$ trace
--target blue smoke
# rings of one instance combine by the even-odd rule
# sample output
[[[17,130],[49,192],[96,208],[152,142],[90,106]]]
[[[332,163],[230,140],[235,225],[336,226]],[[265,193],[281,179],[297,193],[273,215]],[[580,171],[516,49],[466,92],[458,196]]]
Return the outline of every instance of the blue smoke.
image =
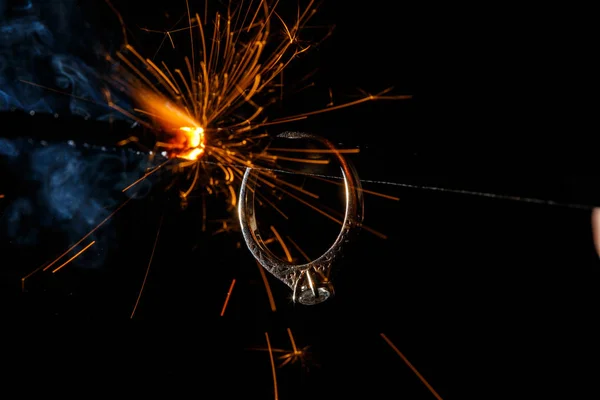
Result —
[[[0,219],[0,235],[15,245],[21,247],[31,247],[42,244],[43,235],[61,236],[65,246],[77,242],[101,223],[121,204],[130,197],[140,198],[149,192],[154,176],[124,193],[123,189],[140,177],[152,166],[145,155],[127,149],[109,150],[90,149],[84,146],[77,147],[73,142],[49,145],[22,139],[11,141],[0,138],[0,160],[7,165],[9,170],[6,176],[14,178],[27,187],[26,193],[17,194]],[[78,264],[89,267],[102,265],[107,250],[112,248],[116,242],[116,233],[110,218],[103,226],[91,235],[82,246],[92,241],[96,241],[93,252],[87,252],[77,259]]]
[[[105,19],[99,16],[98,3],[69,0],[0,0],[0,112],[18,110],[33,113],[59,114],[62,118],[69,115],[95,120],[126,119],[106,105],[105,93],[107,89],[104,79],[115,66],[107,63],[104,57],[121,44],[120,26],[110,26],[110,15]],[[6,196],[1,205],[6,207],[0,215],[0,240],[13,246],[34,250],[50,238],[65,245],[75,243],[108,217],[113,210],[129,197],[140,198],[149,193],[154,175],[123,194],[122,190],[145,173],[149,166],[148,156],[124,149],[110,150],[81,146],[70,143],[47,144],[24,138],[12,139],[0,137],[0,185],[5,191],[10,183],[25,189]],[[115,238],[112,218],[81,245],[97,240],[95,246],[74,261],[86,266],[102,265],[105,255]],[[124,109],[131,109],[129,102],[110,90],[111,100]],[[95,26],[85,14],[86,10],[94,14],[95,20],[102,21],[102,26]]]
[[[98,29],[94,30],[92,24],[87,23],[83,11],[83,3],[72,0],[36,1],[22,0],[0,0],[0,111],[21,110],[27,112],[70,114],[92,119],[125,118],[108,107],[103,92],[106,88],[101,76],[109,73],[111,66],[104,61],[104,56],[115,47],[110,34],[100,34]],[[130,108],[126,101],[111,91],[111,99],[123,108]],[[102,29],[106,32],[106,27],[103,23]]]
[[[19,152],[16,146],[10,141],[6,139],[4,139],[0,137],[0,156],[3,157],[13,158],[18,156]]]

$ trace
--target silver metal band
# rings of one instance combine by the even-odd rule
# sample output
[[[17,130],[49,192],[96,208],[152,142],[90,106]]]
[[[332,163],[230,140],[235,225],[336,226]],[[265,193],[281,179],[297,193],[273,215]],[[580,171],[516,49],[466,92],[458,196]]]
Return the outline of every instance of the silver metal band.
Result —
[[[362,225],[364,210],[363,195],[360,181],[353,165],[341,155],[331,142],[319,136],[305,133],[293,132],[285,132],[277,137],[292,139],[301,139],[318,141],[334,152],[340,165],[345,187],[345,212],[341,230],[332,246],[318,258],[305,264],[293,264],[278,257],[269,250],[259,231],[255,211],[255,194],[257,179],[259,172],[251,168],[247,168],[243,177],[239,195],[238,210],[242,233],[248,248],[259,263],[270,273],[290,287],[293,291],[293,301],[308,305],[317,304],[323,302],[333,294],[333,288],[330,279],[332,265],[343,255],[343,251]]]

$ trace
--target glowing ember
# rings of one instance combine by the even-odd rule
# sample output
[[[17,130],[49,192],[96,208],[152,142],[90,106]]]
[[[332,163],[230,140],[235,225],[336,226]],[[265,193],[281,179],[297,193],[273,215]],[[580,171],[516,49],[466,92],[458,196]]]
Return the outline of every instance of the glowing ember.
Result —
[[[177,155],[180,158],[191,160],[197,160],[204,152],[205,146],[204,133],[204,129],[200,127],[181,127],[180,130],[185,134],[188,144],[191,149]]]
[[[111,107],[155,133],[159,139],[155,146],[167,150],[169,156],[191,161],[178,163],[175,170],[195,169],[195,173],[187,173],[185,177],[188,188],[182,192],[182,200],[200,183],[209,194],[224,194],[233,208],[236,203],[235,185],[239,183],[244,171],[235,166],[277,167],[277,160],[305,163],[315,163],[310,157],[296,158],[270,154],[266,149],[260,150],[271,135],[267,127],[301,120],[313,115],[357,105],[369,101],[387,99],[405,99],[411,96],[388,96],[391,87],[376,94],[367,94],[355,100],[340,104],[331,103],[323,108],[273,119],[268,113],[269,107],[281,103],[285,87],[284,71],[290,63],[317,44],[309,44],[300,35],[316,11],[315,0],[309,0],[286,20],[276,9],[280,0],[261,0],[254,2],[223,1],[223,12],[216,12],[213,16],[194,14],[186,10],[187,24],[169,31],[160,31],[144,28],[144,32],[162,33],[174,50],[182,46],[174,38],[182,33],[184,46],[189,46],[191,53],[178,63],[171,65],[157,59],[145,57],[128,42],[125,26],[120,16],[124,35],[124,44],[114,60],[109,54],[106,59],[114,66],[110,81],[113,88],[130,96],[137,108],[126,110],[110,101],[110,90],[105,93]],[[207,168],[207,163],[202,164],[202,175],[208,179],[198,179],[201,164],[195,162],[201,157],[210,157],[211,169]],[[214,179],[210,176],[213,170],[220,175],[224,169],[229,179]],[[328,37],[332,30],[326,28],[321,39]],[[294,91],[304,90],[299,85]]]
[[[167,98],[162,95],[142,89],[138,89],[134,93],[138,103],[144,107],[144,110],[135,110],[147,115],[166,133],[169,138],[168,142],[158,142],[156,145],[170,149],[173,156],[176,157],[191,160],[196,160],[204,153],[205,145],[205,139],[204,130],[196,120],[183,108],[175,104]]]

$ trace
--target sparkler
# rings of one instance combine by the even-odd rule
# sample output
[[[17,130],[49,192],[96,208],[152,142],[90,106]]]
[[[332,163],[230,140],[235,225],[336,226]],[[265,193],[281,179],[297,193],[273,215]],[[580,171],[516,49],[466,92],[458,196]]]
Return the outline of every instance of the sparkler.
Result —
[[[238,205],[243,225],[243,205],[237,202],[245,169],[256,171],[259,184],[250,189],[257,202],[266,204],[288,218],[276,205],[277,201],[262,193],[265,188],[278,190],[286,196],[297,200],[339,224],[343,220],[304,200],[299,196],[320,197],[276,174],[273,170],[301,172],[296,166],[283,167],[282,162],[294,165],[328,165],[330,160],[323,155],[334,154],[346,165],[342,153],[357,153],[358,149],[337,149],[331,144],[325,149],[309,149],[269,148],[273,135],[268,128],[307,118],[312,115],[357,105],[369,101],[388,99],[407,99],[411,96],[389,96],[390,88],[376,95],[365,95],[357,100],[282,118],[271,120],[267,110],[281,99],[282,87],[281,78],[287,66],[313,46],[303,42],[301,33],[317,10],[314,1],[310,1],[303,7],[299,6],[293,19],[287,22],[277,8],[278,2],[263,1],[228,3],[222,13],[218,12],[209,20],[208,15],[192,14],[187,0],[187,27],[164,32],[172,47],[177,47],[175,35],[188,33],[191,53],[182,60],[183,69],[145,57],[124,38],[123,48],[114,58],[106,56],[116,66],[109,82],[114,89],[129,96],[137,104],[133,110],[126,110],[111,101],[111,91],[105,91],[109,106],[157,134],[156,151],[165,151],[173,162],[167,166],[184,178],[185,182],[179,193],[182,206],[186,207],[193,191],[200,189],[212,195],[223,196],[233,219],[233,211]],[[311,273],[303,270],[301,275],[310,282],[298,289],[298,299],[311,304],[326,299],[333,291],[313,288]],[[276,240],[286,253],[287,262],[293,261],[284,241],[272,226]],[[357,178],[353,178],[350,189],[362,196],[362,191]],[[310,302],[304,292],[310,287],[320,300]],[[355,218],[351,215],[360,204],[354,203],[344,219],[351,222]],[[123,27],[125,23],[114,6],[107,1],[119,17]],[[230,223],[223,221],[223,230],[228,230]],[[139,142],[138,137],[127,140]],[[329,272],[320,271],[326,277]]]
[[[104,92],[108,106],[155,134],[152,153],[166,155],[168,160],[146,171],[142,177],[125,185],[121,191],[125,194],[158,171],[169,170],[174,178],[169,186],[182,185],[177,187],[182,207],[186,207],[191,199],[202,198],[202,231],[206,230],[207,218],[205,194],[223,198],[229,213],[215,233],[235,230],[238,224],[232,222],[236,217],[237,196],[245,169],[250,168],[257,173],[259,181],[256,195],[258,204],[270,207],[285,218],[289,218],[277,204],[284,197],[293,198],[330,219],[339,223],[335,210],[313,205],[301,196],[317,201],[320,196],[283,177],[282,172],[304,173],[306,166],[323,166],[329,164],[328,154],[355,154],[359,149],[294,149],[271,146],[273,135],[268,129],[317,114],[376,100],[405,99],[411,96],[389,96],[390,89],[343,104],[330,104],[325,108],[272,120],[267,110],[282,100],[282,74],[289,65],[314,45],[303,42],[301,33],[316,12],[315,1],[310,1],[287,22],[275,3],[269,1],[228,3],[222,12],[210,17],[206,8],[203,16],[191,13],[187,1],[187,27],[163,32],[174,48],[179,45],[177,35],[187,36],[192,50],[182,61],[182,69],[146,57],[129,43],[126,34],[125,21],[111,2],[106,0],[123,26],[123,49],[114,56],[106,54],[106,59],[112,66],[113,74],[106,78],[107,87]],[[272,225],[273,239],[285,250],[288,261],[292,261],[288,245],[301,255],[306,254],[289,235],[281,236]],[[125,109],[114,101],[114,93],[126,94],[136,103],[135,109]],[[44,267],[44,271],[58,263],[103,224],[104,220],[61,256]],[[136,144],[143,145],[144,138],[132,136],[118,145]],[[194,191],[202,191],[202,196],[193,196]],[[109,218],[122,208],[122,203]],[[273,241],[265,239],[265,245]]]
[[[273,135],[268,129],[325,112],[332,111],[370,101],[386,99],[406,99],[410,96],[389,96],[389,89],[374,95],[365,95],[358,100],[287,117],[272,120],[266,110],[281,99],[281,77],[286,67],[312,47],[303,43],[299,35],[315,12],[313,1],[298,11],[296,19],[286,23],[273,5],[264,0],[257,3],[229,5],[223,15],[217,13],[208,25],[208,18],[188,13],[188,26],[182,30],[164,32],[174,46],[177,34],[188,32],[193,52],[183,60],[184,68],[178,69],[145,57],[126,40],[123,49],[114,58],[107,56],[107,60],[115,65],[115,73],[108,80],[111,90],[105,90],[108,105],[158,136],[152,151],[166,154],[170,160],[148,170],[142,177],[123,187],[124,194],[157,171],[168,169],[184,183],[178,194],[184,208],[198,191],[224,198],[230,212],[236,210],[244,173],[248,169],[256,173],[257,181],[252,189],[258,205],[270,207],[287,220],[287,216],[277,203],[281,197],[289,197],[336,222],[344,220],[332,210],[310,204],[303,196],[318,201],[321,197],[300,184],[292,183],[284,173],[292,172],[315,176],[306,168],[328,166],[331,154],[344,161],[344,154],[355,154],[359,149],[316,148],[304,149],[270,146]],[[95,228],[57,258],[23,277],[22,284],[36,271],[58,272],[94,245],[89,236],[129,202],[120,206]],[[297,242],[271,225],[272,238],[263,240],[264,245],[275,244],[280,246],[289,262],[295,261],[297,254],[310,259]],[[301,349],[296,348],[293,336],[288,328],[293,350],[280,356],[281,366],[297,362],[304,364],[308,346]],[[129,95],[136,102],[136,109],[124,109],[111,99],[113,90]],[[131,317],[137,309],[159,237],[158,231],[150,259]],[[236,280],[232,279],[221,313],[223,317]],[[268,284],[261,268],[272,311],[277,310]],[[314,288],[308,283],[301,286],[300,299],[307,299],[306,293]],[[239,225],[223,219],[221,230],[227,231]],[[142,143],[139,137],[131,137],[119,144]],[[311,281],[312,271],[304,272],[303,277]],[[331,293],[317,291],[325,299]],[[205,212],[202,223],[204,231],[207,217]],[[272,373],[277,394],[276,372]],[[362,196],[362,188],[353,188]],[[274,198],[269,196],[274,192],[279,192]],[[75,255],[67,257],[75,249]],[[270,348],[269,336],[265,334]]]
[[[107,91],[109,106],[158,133],[157,147],[167,150],[170,156],[182,160],[175,168],[191,177],[187,187],[179,193],[184,203],[195,188],[202,186],[210,193],[223,193],[232,207],[236,205],[236,191],[231,186],[239,186],[245,167],[274,169],[281,160],[303,163],[315,162],[308,158],[288,157],[284,154],[270,151],[260,141],[273,136],[266,128],[306,118],[312,115],[355,105],[369,101],[387,99],[405,99],[411,96],[389,96],[390,89],[347,103],[270,121],[267,110],[280,100],[281,85],[280,78],[288,65],[312,47],[301,40],[301,33],[316,11],[314,1],[309,1],[305,7],[299,8],[294,20],[286,23],[278,12],[277,4],[262,0],[256,3],[229,3],[223,14],[216,12],[209,25],[207,15],[191,14],[188,1],[188,27],[165,32],[174,48],[176,34],[188,32],[192,53],[183,60],[184,68],[177,68],[146,58],[125,40],[123,50],[111,61],[118,62],[115,76],[111,77],[111,84],[120,91],[129,94],[138,106],[131,112],[123,109],[111,102]],[[262,173],[263,178],[285,184],[283,180],[268,173]],[[214,179],[214,170],[225,175],[223,180]]]
[[[195,111],[187,110],[167,86],[161,85],[156,86],[162,78],[155,68],[148,62],[139,60],[131,49],[125,48],[123,55],[132,64],[133,68],[120,58],[113,60],[122,63],[122,75],[117,77],[120,81],[114,80],[114,86],[129,90],[132,97],[136,97],[135,90],[139,88],[138,108],[134,110],[122,110],[141,124],[157,133],[160,138],[157,149],[168,151],[173,160],[160,169],[168,168],[188,183],[181,192],[182,206],[200,197],[193,196],[196,190],[223,197],[230,210],[235,210],[236,192],[244,170],[249,164],[263,180],[258,193],[259,200],[268,206],[281,210],[281,215],[287,212],[276,201],[266,197],[266,188],[286,188],[289,192],[310,196],[296,188],[304,189],[301,185],[293,187],[286,184],[287,180],[282,178],[283,174],[272,171],[282,161],[289,161],[305,167],[309,163],[285,160],[285,157],[294,158],[294,152],[263,146],[271,134],[266,130],[286,120],[272,121],[267,118],[266,106],[254,119],[250,118],[257,109],[254,105],[262,104],[258,97],[266,97],[264,106],[270,104],[268,98],[276,99],[279,88],[277,78],[272,81],[269,89],[259,93],[255,91],[248,102],[240,95],[240,113],[235,112],[227,117],[223,114],[205,126],[202,118],[197,116]],[[264,241],[269,245],[280,246],[286,258],[295,258],[296,253],[302,255],[306,253],[287,235],[279,227],[263,230],[274,235]],[[183,93],[188,93],[184,81],[191,85],[193,80],[199,86],[200,78],[194,77],[179,78],[179,74],[171,69],[172,78],[163,64],[152,61],[167,77],[170,82],[178,81]],[[193,28],[197,38],[200,21],[193,16],[184,31],[170,31],[164,34],[175,43],[180,35]],[[237,227],[237,224],[224,220],[218,222],[220,231],[226,232]],[[279,24],[276,13],[269,14],[259,11],[259,20],[266,19]],[[81,249],[94,241],[88,240],[81,243],[81,247],[72,251],[78,254]],[[161,125],[163,108],[167,108],[167,122]],[[196,62],[190,61],[190,65],[198,65],[200,59],[196,50]],[[206,217],[198,225],[206,226]],[[151,84],[146,85],[145,79],[141,77],[145,75]],[[159,106],[155,107],[154,99],[159,99]],[[142,142],[143,140],[132,138],[131,142]],[[53,271],[55,267],[64,263],[57,263],[48,271]],[[301,158],[312,160],[301,152]],[[310,155],[327,153],[314,151]],[[187,69],[183,68],[181,73],[185,76]],[[246,95],[253,89],[246,87]],[[372,100],[371,96],[365,96],[366,101]],[[124,186],[123,190],[130,191],[129,186]],[[425,188],[440,191],[438,187]],[[195,48],[201,47],[196,39]],[[169,102],[169,107],[164,107],[165,101]],[[250,12],[247,17],[252,18],[254,14]],[[461,194],[475,194],[462,191]],[[237,301],[235,293],[231,298]],[[236,123],[241,123],[240,127],[235,127]],[[345,150],[340,150],[341,154],[346,154]],[[97,244],[89,249],[98,248]],[[145,179],[153,175],[144,175]],[[244,131],[244,127],[252,129]],[[240,284],[234,290],[239,290]],[[244,125],[247,120],[252,121]],[[0,194],[0,201],[4,200]],[[233,280],[229,292],[233,287]],[[271,15],[270,19],[264,16]],[[153,71],[160,76],[155,76]],[[113,108],[119,108],[113,104]]]

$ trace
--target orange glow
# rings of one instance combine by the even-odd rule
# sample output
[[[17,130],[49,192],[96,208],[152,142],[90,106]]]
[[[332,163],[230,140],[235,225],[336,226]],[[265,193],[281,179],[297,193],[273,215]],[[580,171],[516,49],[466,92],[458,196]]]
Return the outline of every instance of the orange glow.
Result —
[[[232,281],[223,306],[220,316],[223,317],[225,313],[227,306],[233,290],[234,286],[236,282],[236,279],[233,279]]]
[[[57,271],[61,269],[72,261],[78,257],[88,249],[94,244],[95,244],[95,241],[93,241],[85,247],[73,256],[58,267],[52,271],[52,273],[56,273]]]
[[[191,148],[188,150],[178,155],[178,157],[190,160],[195,160],[199,159],[204,152],[205,147],[204,132],[203,128],[199,127],[181,127],[179,130],[184,133]]]
[[[204,129],[200,125],[186,110],[175,104],[167,98],[144,89],[140,89],[135,92],[136,101],[142,106],[143,110],[136,110],[149,115],[171,139],[167,145],[176,157],[192,160],[196,160],[204,153],[205,143]]]
[[[419,372],[409,361],[404,355],[384,333],[380,333],[380,335],[386,342],[402,359],[406,364],[415,374],[427,388],[437,400],[443,400],[442,398],[434,389],[425,379]]]
[[[272,148],[264,146],[271,136],[270,127],[306,119],[314,115],[360,105],[369,101],[410,99],[411,95],[391,95],[392,87],[373,94],[364,92],[356,99],[342,103],[334,102],[334,92],[329,90],[330,102],[317,108],[272,119],[269,108],[281,103],[288,81],[284,77],[284,71],[293,61],[331,35],[333,28],[309,24],[317,9],[316,0],[308,0],[292,14],[277,12],[280,0],[264,0],[245,2],[222,1],[223,9],[210,16],[206,7],[203,14],[193,13],[187,1],[187,22],[170,30],[140,28],[143,32],[162,34],[164,43],[176,50],[191,53],[170,66],[157,55],[164,51],[162,43],[150,59],[128,42],[125,24],[115,7],[110,7],[118,16],[123,29],[124,45],[113,57],[107,54],[105,59],[115,67],[108,81],[115,91],[123,92],[134,101],[135,109],[124,109],[111,100],[110,89],[104,92],[110,107],[156,134],[153,150],[181,161],[167,164],[172,171],[184,175],[180,182],[188,187],[180,190],[181,205],[186,208],[193,189],[200,188],[210,195],[224,196],[230,208],[236,207],[237,192],[243,173],[241,166],[256,168],[278,169],[282,161],[306,164],[326,165],[330,160],[313,158],[310,153],[358,153],[358,149],[331,150]],[[260,182],[270,188],[285,186],[280,193],[294,199],[301,198],[294,193],[316,199],[320,197],[273,174],[260,173]],[[293,83],[294,94],[314,85],[310,74]],[[302,203],[337,223],[343,222],[303,199]],[[313,36],[312,43],[307,42],[302,33],[305,28],[319,28]],[[286,219],[286,215],[269,200],[262,199]],[[365,230],[383,238],[383,234],[363,225]],[[129,138],[119,143],[123,145],[138,140]],[[228,224],[216,232],[229,231]]]

